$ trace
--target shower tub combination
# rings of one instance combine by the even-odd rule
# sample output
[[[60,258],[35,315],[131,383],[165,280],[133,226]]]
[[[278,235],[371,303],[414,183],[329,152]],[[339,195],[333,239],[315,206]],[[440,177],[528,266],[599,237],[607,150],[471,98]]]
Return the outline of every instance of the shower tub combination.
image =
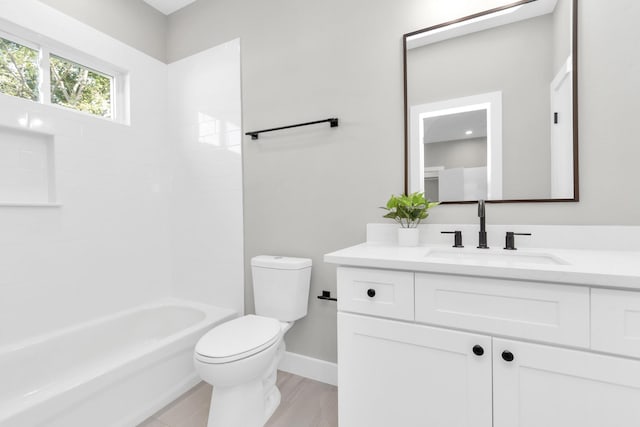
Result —
[[[196,341],[213,326],[238,316],[233,310],[177,300],[165,300],[94,320],[21,343],[0,349],[0,427],[68,427],[135,426],[199,382],[193,363],[193,351]]]

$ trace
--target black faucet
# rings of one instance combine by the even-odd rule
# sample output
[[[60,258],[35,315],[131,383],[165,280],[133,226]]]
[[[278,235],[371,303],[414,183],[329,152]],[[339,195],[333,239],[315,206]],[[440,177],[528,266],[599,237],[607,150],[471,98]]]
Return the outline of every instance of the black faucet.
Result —
[[[487,242],[486,222],[485,205],[485,200],[478,200],[478,216],[480,220],[479,243],[477,247],[483,249],[488,249]]]

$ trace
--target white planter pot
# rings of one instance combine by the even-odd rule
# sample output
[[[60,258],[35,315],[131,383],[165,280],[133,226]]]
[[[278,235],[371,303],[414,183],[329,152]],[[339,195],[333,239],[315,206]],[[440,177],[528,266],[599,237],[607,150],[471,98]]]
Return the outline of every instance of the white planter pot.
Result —
[[[419,243],[420,231],[418,228],[398,228],[398,242],[399,246],[403,246],[410,247],[418,246]]]

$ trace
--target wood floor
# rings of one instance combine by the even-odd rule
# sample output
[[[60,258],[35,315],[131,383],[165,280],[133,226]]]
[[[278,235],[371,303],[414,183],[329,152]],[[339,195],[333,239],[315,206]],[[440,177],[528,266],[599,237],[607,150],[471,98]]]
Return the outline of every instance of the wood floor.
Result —
[[[337,388],[329,385],[287,373],[279,371],[277,383],[282,395],[282,400],[280,405],[265,427],[337,427]],[[144,422],[138,427],[206,427],[208,418],[211,393],[211,386],[205,383],[201,383],[192,389]]]

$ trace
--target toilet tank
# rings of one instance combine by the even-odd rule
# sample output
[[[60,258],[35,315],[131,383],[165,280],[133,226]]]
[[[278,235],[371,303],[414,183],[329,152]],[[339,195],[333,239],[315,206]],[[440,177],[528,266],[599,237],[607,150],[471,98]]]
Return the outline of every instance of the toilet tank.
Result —
[[[274,318],[281,321],[292,322],[307,315],[311,269],[312,263],[311,259],[261,255],[251,259],[255,309],[257,315]]]

